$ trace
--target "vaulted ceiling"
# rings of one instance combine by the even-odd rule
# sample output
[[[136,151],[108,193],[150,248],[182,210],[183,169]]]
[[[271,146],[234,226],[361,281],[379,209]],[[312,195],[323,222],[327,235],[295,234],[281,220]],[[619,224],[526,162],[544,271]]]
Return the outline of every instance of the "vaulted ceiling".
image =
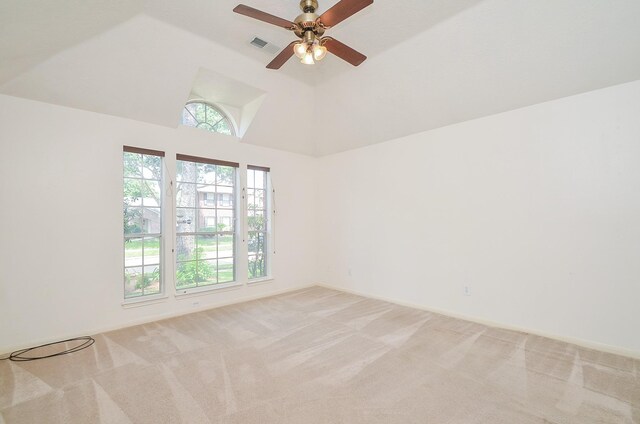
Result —
[[[369,56],[357,69],[330,55],[316,66],[304,66],[292,58],[279,72],[264,67],[275,56],[248,44],[255,35],[281,48],[293,41],[291,33],[231,12],[239,0],[3,0],[0,4],[0,93],[177,128],[184,104],[192,95],[198,76],[208,72],[227,81],[236,80],[245,87],[238,95],[246,97],[248,92],[266,93],[251,123],[240,141],[312,155],[324,155],[603,87],[640,79],[640,3],[636,0],[375,0],[374,4],[330,30],[330,35]],[[291,20],[299,13],[298,0],[241,0],[248,5]],[[320,14],[338,0],[320,0]],[[224,83],[224,98],[233,97],[233,84]],[[206,88],[215,91],[216,78],[212,78]]]

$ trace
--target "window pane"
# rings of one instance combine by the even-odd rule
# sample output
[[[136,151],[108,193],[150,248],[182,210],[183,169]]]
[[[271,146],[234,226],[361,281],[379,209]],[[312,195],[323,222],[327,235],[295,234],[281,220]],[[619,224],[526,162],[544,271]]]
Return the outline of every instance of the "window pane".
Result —
[[[194,117],[190,112],[188,107],[185,107],[183,110],[182,120],[182,124],[188,126],[194,127],[197,126],[197,122]]]
[[[178,261],[185,261],[192,260],[196,259],[196,240],[195,236],[189,235],[178,235],[176,238],[176,257]]]
[[[190,233],[195,232],[196,224],[196,209],[186,208],[176,208],[176,233]]]
[[[197,259],[214,259],[218,257],[217,250],[217,236],[213,235],[197,235]]]
[[[215,184],[216,178],[216,165],[208,164],[198,163],[196,164],[197,170],[197,182],[205,184]]]
[[[263,211],[258,210],[256,211],[249,211],[248,215],[248,227],[249,231],[262,231],[266,230],[266,224],[264,215]]]
[[[197,192],[196,188],[196,184],[188,183],[182,183],[178,182],[176,186],[177,187],[176,198],[176,207],[189,207],[193,208],[196,207]]]
[[[142,279],[139,279],[139,285],[145,295],[150,294],[158,294],[160,291],[160,270],[159,265],[155,265],[151,266],[146,266],[144,267]]]
[[[199,213],[198,224],[198,232],[216,232],[216,209],[200,209]]]
[[[217,193],[216,196],[217,202],[214,204],[218,207],[223,208],[233,208],[234,202],[233,195],[230,193],[224,192]],[[218,189],[227,189],[227,187],[220,187],[219,185]]]
[[[263,171],[255,171],[255,188],[262,189],[266,188],[266,186],[265,182],[267,173]]]
[[[247,191],[247,205],[249,209],[255,209],[255,190],[250,188],[248,188]]]
[[[234,281],[234,261],[232,257],[227,259],[218,259],[218,283],[222,283]]]
[[[233,167],[217,165],[217,184],[225,186],[233,186],[235,178],[235,168]]]
[[[214,204],[218,207],[227,208],[234,208],[234,188],[225,186],[217,186],[216,189],[217,191],[216,196],[217,202]]]
[[[233,257],[235,252],[234,245],[234,235],[219,235],[218,238],[218,257],[223,258]]]
[[[203,233],[214,233],[216,230],[216,209],[200,209],[200,216],[199,220],[200,224],[198,227],[198,232]]]
[[[124,250],[125,248],[125,267],[137,266],[141,266],[143,263],[143,245],[142,238],[133,238],[129,239],[125,239]]]
[[[142,217],[143,231],[144,233],[159,234],[161,231],[161,212],[160,208],[156,208],[144,207],[142,210]]]
[[[198,271],[200,280],[198,285],[205,285],[214,284],[218,281],[216,276],[217,268],[216,260],[204,260],[202,261],[198,261]]]
[[[265,207],[265,201],[264,203],[265,195],[265,190],[261,189],[256,189],[255,192],[255,207],[258,209],[264,209]]]
[[[214,124],[224,118],[224,117],[220,112],[208,105],[205,106],[206,117],[205,121],[209,124],[213,126]]]
[[[148,206],[154,206],[156,207],[160,205],[160,201],[161,192],[160,185],[159,181],[155,181],[143,180],[142,185],[142,193],[143,205]]]
[[[255,170],[249,169],[247,171],[247,188],[255,188]]]
[[[143,209],[139,207],[124,207],[124,235],[142,233],[143,229]]]
[[[147,179],[160,181],[162,176],[162,172],[161,157],[152,155],[142,155],[142,170],[143,178]]]
[[[234,210],[228,209],[217,209],[217,231],[222,232],[230,232],[234,230]]]
[[[199,185],[197,188],[198,194],[197,192],[198,200],[198,207],[215,207],[216,205],[215,198],[216,200],[215,188],[214,186],[204,185]]]
[[[192,261],[190,262],[180,262],[177,264],[176,277],[176,286],[183,289],[188,288],[192,288],[197,286],[197,261]]]
[[[189,114],[193,116],[197,119],[197,109],[202,107],[201,105],[203,104],[199,103],[190,103],[185,106],[185,108],[189,113]]]
[[[176,163],[177,168],[176,171],[176,180],[183,182],[189,182],[196,183],[196,164],[192,162],[178,160]]]
[[[231,127],[230,126],[229,122],[225,119],[223,119],[213,126],[213,131],[216,132],[228,135],[232,135]]]
[[[200,202],[200,206],[203,207],[215,207],[216,203],[216,197],[215,193],[211,192],[205,192],[202,197],[202,201]]]
[[[264,253],[265,249],[265,234],[257,232],[250,232],[248,236],[248,251],[250,255],[254,255],[260,253]]]
[[[123,152],[123,157],[124,177],[133,177],[140,178],[142,175],[142,155],[135,153],[127,152]]]
[[[140,296],[143,294],[141,286],[139,286],[139,282],[142,277],[142,267],[135,267],[131,268],[125,268],[124,282],[125,288],[125,298]]]
[[[265,259],[264,255],[249,255],[249,279],[261,278],[266,276],[266,272]]]
[[[143,247],[144,251],[144,265],[160,264],[160,237],[154,237],[152,238],[145,238]]]
[[[196,119],[199,123],[203,122],[207,122],[206,115],[206,105],[202,103],[195,103],[191,105],[191,110],[194,112]]]
[[[142,179],[125,178],[124,181],[124,193],[123,191],[124,203],[127,205],[133,205],[140,206],[142,203],[143,192],[142,183]]]

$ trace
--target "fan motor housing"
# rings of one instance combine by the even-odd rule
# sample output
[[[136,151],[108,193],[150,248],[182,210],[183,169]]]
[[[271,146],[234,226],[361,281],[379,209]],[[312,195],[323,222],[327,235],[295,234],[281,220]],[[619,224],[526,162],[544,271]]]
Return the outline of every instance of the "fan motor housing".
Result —
[[[297,36],[302,38],[305,32],[310,31],[319,36],[321,36],[325,32],[324,28],[317,23],[318,15],[314,13],[303,13],[297,17],[294,21],[296,25],[294,31]]]

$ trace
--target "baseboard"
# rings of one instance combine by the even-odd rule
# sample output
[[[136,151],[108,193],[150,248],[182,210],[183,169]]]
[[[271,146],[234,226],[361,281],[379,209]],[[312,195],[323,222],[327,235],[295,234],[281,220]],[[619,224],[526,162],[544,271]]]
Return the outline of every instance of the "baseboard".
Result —
[[[412,308],[440,314],[498,328],[531,334],[581,346],[586,348],[636,359],[640,359],[640,352],[605,344],[572,337],[549,333],[533,329],[521,327],[440,309],[383,296],[372,295],[368,293],[336,286],[324,283],[315,283],[302,286],[278,290],[265,294],[245,296],[235,299],[185,311],[172,312],[130,321],[119,325],[97,328],[83,332],[82,336],[88,334],[93,335],[177,317],[212,309],[275,296],[306,289],[317,286],[391,303]],[[14,351],[79,336],[81,334],[67,334],[55,338],[36,340],[28,346],[22,345],[6,348],[6,352],[0,355],[3,357]]]
[[[5,353],[0,353],[0,357],[5,357],[10,353],[15,351],[58,341],[86,335],[96,335],[102,333],[118,330],[148,323],[155,322],[187,315],[208,310],[255,300],[262,299],[310,288],[319,285],[316,283],[301,286],[277,290],[271,292],[258,295],[252,295],[240,297],[232,300],[206,305],[198,308],[194,308],[187,311],[175,311],[129,321],[117,325],[101,327],[87,330],[80,334],[66,334],[60,335],[55,338],[51,338],[36,340],[27,345],[20,345],[4,348]]]
[[[549,333],[533,329],[515,326],[508,324],[457,313],[452,311],[444,310],[388,297],[375,295],[332,285],[324,283],[317,283],[316,285],[325,288],[344,292],[368,298],[384,301],[395,304],[435,313],[476,323],[497,328],[526,333],[576,345],[586,348],[640,360],[640,352],[606,344],[572,337]]]

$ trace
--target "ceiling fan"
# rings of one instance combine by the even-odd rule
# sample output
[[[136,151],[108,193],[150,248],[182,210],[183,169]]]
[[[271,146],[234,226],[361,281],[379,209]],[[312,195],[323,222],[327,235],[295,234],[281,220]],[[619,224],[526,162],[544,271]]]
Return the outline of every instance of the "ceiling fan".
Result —
[[[300,7],[303,13],[292,22],[242,4],[235,7],[233,11],[240,14],[272,24],[294,32],[301,39],[291,43],[283,50],[266,66],[270,69],[278,69],[295,54],[305,64],[312,64],[323,59],[328,51],[355,66],[359,66],[367,57],[332,37],[323,36],[326,30],[334,26],[373,3],[373,0],[341,0],[320,16],[314,12],[318,7],[318,0],[300,0]]]

